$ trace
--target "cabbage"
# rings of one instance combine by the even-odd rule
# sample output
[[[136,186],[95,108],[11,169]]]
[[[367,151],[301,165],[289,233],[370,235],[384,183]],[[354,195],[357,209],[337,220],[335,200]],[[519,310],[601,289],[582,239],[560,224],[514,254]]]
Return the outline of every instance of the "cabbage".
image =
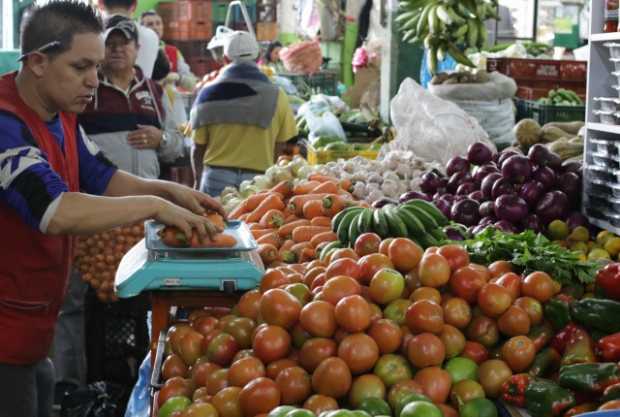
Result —
[[[254,179],[254,184],[257,188],[261,190],[265,190],[271,188],[272,184],[272,181],[265,175],[257,175]]]
[[[253,184],[252,180],[245,180],[241,182],[239,188],[240,193],[245,196],[247,193],[248,187],[252,186]]]

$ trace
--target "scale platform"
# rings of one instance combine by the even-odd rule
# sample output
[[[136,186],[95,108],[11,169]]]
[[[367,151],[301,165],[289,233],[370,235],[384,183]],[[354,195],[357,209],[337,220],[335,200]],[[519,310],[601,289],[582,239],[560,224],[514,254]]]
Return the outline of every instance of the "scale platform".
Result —
[[[145,224],[145,238],[136,244],[122,259],[115,276],[115,289],[118,296],[122,298],[134,297],[144,291],[173,290],[195,290],[231,292],[257,288],[264,273],[264,266],[256,250],[257,245],[245,222],[231,221],[223,232],[237,237],[238,245],[232,248],[171,248],[162,243],[156,232],[164,226],[148,220]]]

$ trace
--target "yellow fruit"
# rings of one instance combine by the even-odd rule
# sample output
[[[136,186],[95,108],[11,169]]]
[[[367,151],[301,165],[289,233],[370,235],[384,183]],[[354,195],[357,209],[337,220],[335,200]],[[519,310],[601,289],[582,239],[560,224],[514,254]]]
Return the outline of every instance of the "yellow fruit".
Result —
[[[586,254],[581,252],[581,253],[578,254],[578,258],[580,262],[581,261],[585,262],[587,260],[587,256]]]
[[[603,230],[597,234],[596,240],[600,245],[604,246],[608,239],[609,239],[615,236],[610,232],[606,230]]]
[[[549,234],[552,240],[563,240],[567,238],[569,234],[569,230],[568,225],[564,221],[558,220],[553,220],[548,226]]]
[[[618,237],[612,237],[608,239],[607,239],[606,243],[603,246],[606,251],[612,256],[617,256],[620,252],[620,238]]]
[[[594,249],[589,253],[588,258],[588,260],[596,260],[603,259],[610,260],[610,254],[606,251],[603,249],[596,248],[598,249]]]
[[[574,251],[582,252],[583,253],[587,253],[588,251],[588,244],[584,242],[578,241],[580,242],[575,242],[570,245],[570,249]]]
[[[589,232],[588,229],[583,226],[578,226],[573,229],[573,230],[568,237],[568,240],[572,241],[583,242],[588,242],[590,238]]]

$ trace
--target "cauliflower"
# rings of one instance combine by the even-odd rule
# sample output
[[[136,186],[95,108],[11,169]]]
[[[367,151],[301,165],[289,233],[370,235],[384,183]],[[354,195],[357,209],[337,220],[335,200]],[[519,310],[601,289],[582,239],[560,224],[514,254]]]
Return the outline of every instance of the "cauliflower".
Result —
[[[381,187],[381,189],[385,195],[386,195],[390,197],[394,197],[398,195],[398,189],[399,191],[398,182],[390,179],[386,179],[383,183]]]

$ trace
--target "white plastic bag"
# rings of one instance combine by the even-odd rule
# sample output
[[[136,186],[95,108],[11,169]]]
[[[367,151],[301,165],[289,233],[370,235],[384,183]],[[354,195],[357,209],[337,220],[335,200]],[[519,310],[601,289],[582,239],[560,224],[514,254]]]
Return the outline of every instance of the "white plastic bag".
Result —
[[[492,141],[497,145],[509,145],[515,142],[515,136],[513,130],[515,123],[514,105],[511,99],[502,99],[504,100],[486,101],[456,101],[457,104],[470,115],[476,118],[476,119],[489,136]]]
[[[411,150],[418,156],[428,161],[436,161],[445,165],[451,157],[466,154],[468,146],[476,142],[482,142],[488,145],[491,149],[496,150],[495,145],[489,140],[488,136],[475,119],[469,115],[455,104],[435,96],[411,79],[407,77],[401,84],[398,92],[391,102],[391,116],[392,122],[397,132],[396,138],[388,144],[382,147],[381,153],[385,154],[391,150]]]
[[[332,111],[335,105],[339,105],[338,101],[331,100],[329,96],[314,96],[311,100],[300,107],[298,114],[303,116],[307,123],[310,134],[309,138],[311,142],[322,136],[336,137],[346,141],[346,134],[339,120]]]

